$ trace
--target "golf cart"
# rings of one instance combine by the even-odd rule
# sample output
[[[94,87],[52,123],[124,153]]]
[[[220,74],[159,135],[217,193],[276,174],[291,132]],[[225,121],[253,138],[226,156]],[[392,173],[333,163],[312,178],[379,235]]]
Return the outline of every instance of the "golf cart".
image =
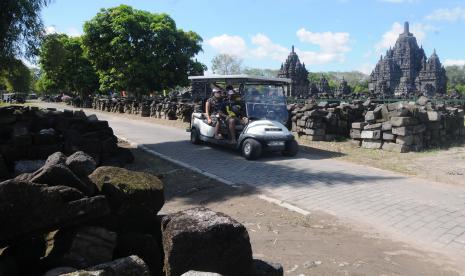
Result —
[[[292,134],[287,128],[288,114],[285,96],[285,88],[289,89],[290,79],[259,77],[243,75],[226,75],[222,76],[190,76],[193,97],[203,99],[203,112],[193,112],[190,126],[191,140],[192,144],[199,144],[205,142],[241,150],[242,154],[246,159],[253,160],[259,158],[263,151],[281,152],[286,156],[295,156],[298,152],[298,145]],[[245,119],[243,123],[235,125],[236,143],[231,143],[230,131],[223,120],[218,119],[220,133],[224,135],[226,139],[218,139],[215,135],[215,127],[208,122],[205,110],[205,100],[209,98],[213,87],[223,89],[227,86],[232,86],[235,92],[240,95],[240,101]]]

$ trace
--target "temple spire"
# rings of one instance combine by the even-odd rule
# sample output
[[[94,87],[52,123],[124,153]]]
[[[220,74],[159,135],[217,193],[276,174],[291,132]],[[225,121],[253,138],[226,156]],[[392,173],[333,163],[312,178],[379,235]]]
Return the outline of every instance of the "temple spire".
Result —
[[[409,23],[407,20],[404,24],[404,33],[407,34],[409,33]]]
[[[294,53],[294,45],[292,45],[292,51],[290,52]]]

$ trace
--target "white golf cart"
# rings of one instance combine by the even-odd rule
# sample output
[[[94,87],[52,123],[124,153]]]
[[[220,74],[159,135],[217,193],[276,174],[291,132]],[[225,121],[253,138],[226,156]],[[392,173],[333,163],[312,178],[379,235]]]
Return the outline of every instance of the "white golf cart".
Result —
[[[245,158],[251,160],[259,158],[263,151],[276,151],[281,152],[286,156],[295,156],[298,152],[298,145],[292,134],[285,125],[288,123],[288,114],[285,96],[285,88],[289,89],[290,79],[258,77],[243,75],[226,75],[222,76],[193,76],[188,78],[191,80],[193,97],[205,99],[209,98],[213,87],[224,89],[227,86],[232,86],[241,97],[241,103],[247,119],[245,124],[237,124],[235,129],[237,143],[230,144],[229,130],[224,121],[218,120],[221,134],[225,135],[225,139],[215,139],[215,127],[207,123],[206,113],[196,112],[192,113],[191,125],[188,130],[191,134],[191,143],[196,144],[206,142],[233,148],[240,150]],[[205,109],[205,103],[202,108]]]

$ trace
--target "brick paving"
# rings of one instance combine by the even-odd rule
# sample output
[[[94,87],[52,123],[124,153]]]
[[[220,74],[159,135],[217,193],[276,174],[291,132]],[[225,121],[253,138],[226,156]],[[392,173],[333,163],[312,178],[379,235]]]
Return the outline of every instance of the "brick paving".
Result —
[[[247,184],[255,187],[261,192],[309,211],[318,210],[328,212],[348,221],[365,223],[380,233],[391,233],[415,242],[432,245],[456,256],[465,256],[465,189],[457,187],[405,176],[382,170],[300,152],[295,158],[287,158],[277,155],[268,155],[257,161],[247,161],[233,151],[203,145],[199,146],[190,145],[189,134],[181,129],[113,116],[108,113],[96,112],[100,119],[108,120],[116,135],[124,137],[174,159],[238,184]]]

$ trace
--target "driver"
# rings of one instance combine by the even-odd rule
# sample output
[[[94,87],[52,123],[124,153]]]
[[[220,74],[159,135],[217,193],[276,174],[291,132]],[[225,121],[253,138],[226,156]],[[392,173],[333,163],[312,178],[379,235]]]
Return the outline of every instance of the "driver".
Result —
[[[215,130],[215,139],[223,139],[222,135],[219,132],[220,123],[219,121],[224,113],[224,105],[225,107],[224,101],[222,96],[222,92],[220,89],[214,88],[212,93],[212,97],[207,100],[205,111],[206,109],[207,123],[210,125],[214,126]]]
[[[237,144],[236,133],[236,128],[235,130],[236,125],[244,123],[247,120],[244,114],[241,104],[241,98],[239,94],[236,94],[234,90],[228,90],[228,102],[226,106],[226,110],[227,114],[226,122],[228,123],[229,132],[230,136],[230,144]]]

